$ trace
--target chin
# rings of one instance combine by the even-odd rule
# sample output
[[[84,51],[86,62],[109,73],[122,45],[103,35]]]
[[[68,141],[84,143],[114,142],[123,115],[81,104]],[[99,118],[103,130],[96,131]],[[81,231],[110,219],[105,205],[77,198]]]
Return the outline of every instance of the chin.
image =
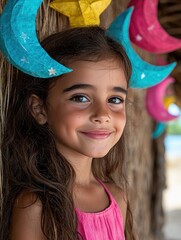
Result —
[[[103,151],[101,152],[97,152],[93,153],[93,151],[90,155],[90,157],[95,158],[101,158],[105,157],[108,153],[110,151]]]

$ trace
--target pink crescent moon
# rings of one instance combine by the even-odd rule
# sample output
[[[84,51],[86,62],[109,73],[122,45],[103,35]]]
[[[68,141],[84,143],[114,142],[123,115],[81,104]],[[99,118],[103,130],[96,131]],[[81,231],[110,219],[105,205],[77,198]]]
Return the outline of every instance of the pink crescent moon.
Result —
[[[164,96],[167,88],[170,84],[174,82],[174,79],[171,77],[169,77],[165,79],[165,80],[153,87],[151,87],[147,90],[146,99],[146,104],[147,110],[149,113],[156,121],[161,122],[166,122],[174,119],[178,117],[179,116],[171,115],[168,111],[164,106]]]
[[[157,14],[158,12],[157,4],[158,6],[158,0],[131,0],[128,7],[133,6],[134,6],[134,10],[131,18],[130,29],[130,38],[132,42],[141,48],[153,53],[167,53],[175,50],[181,48],[181,40],[171,36],[165,31],[159,22]]]

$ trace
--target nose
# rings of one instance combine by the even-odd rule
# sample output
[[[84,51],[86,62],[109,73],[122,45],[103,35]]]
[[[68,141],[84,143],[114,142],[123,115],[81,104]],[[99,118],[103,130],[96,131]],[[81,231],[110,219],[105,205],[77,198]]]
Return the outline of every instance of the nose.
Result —
[[[92,122],[101,124],[104,123],[109,123],[111,121],[111,117],[109,113],[109,109],[107,105],[105,104],[99,103],[95,103],[92,109],[91,116],[91,120]]]

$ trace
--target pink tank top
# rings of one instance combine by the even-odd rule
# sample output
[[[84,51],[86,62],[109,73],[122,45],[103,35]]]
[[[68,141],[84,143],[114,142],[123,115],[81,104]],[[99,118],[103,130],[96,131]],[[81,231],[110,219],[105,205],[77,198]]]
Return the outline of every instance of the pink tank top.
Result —
[[[104,210],[100,212],[94,213],[89,213],[83,212],[79,209],[76,208],[76,212],[78,220],[78,231],[84,240],[125,240],[123,222],[123,218],[119,207],[117,203],[105,185],[99,180],[100,183],[103,187],[108,195],[110,201],[110,205]]]

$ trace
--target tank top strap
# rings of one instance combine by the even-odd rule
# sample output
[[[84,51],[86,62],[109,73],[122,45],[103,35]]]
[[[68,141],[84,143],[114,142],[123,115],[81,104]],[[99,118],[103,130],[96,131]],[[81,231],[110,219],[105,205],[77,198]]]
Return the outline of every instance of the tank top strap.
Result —
[[[117,205],[118,205],[118,204],[109,190],[105,184],[99,179],[97,179],[97,180],[104,189],[108,196],[110,200],[110,204],[114,204],[113,203]]]
[[[109,199],[109,206],[103,210],[99,212],[92,212],[94,213],[88,212],[89,213],[80,211],[82,210],[76,209],[76,212],[78,220],[78,231],[84,240],[101,240],[105,239],[118,240],[125,240],[123,218],[120,210],[118,204],[111,193],[107,187],[101,180],[97,179],[96,179],[98,183],[103,188]]]

